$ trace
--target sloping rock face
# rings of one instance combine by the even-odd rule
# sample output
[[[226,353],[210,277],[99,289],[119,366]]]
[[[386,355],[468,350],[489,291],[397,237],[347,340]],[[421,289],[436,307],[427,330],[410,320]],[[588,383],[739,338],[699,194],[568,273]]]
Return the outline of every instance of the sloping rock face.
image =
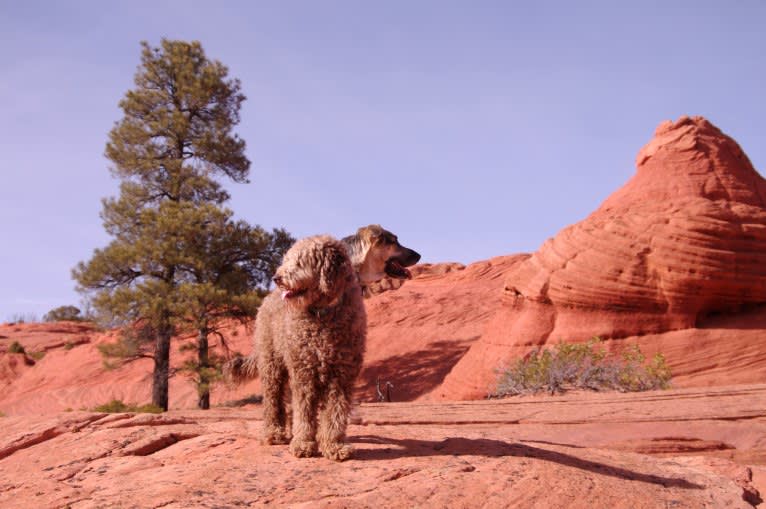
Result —
[[[127,403],[145,404],[151,401],[151,385],[152,359],[140,359],[115,369],[107,368],[97,346],[117,341],[116,331],[100,331],[86,323],[59,322],[53,323],[0,324],[0,411],[10,415],[41,414],[70,410],[86,410],[118,398]],[[189,377],[178,371],[170,380],[170,408],[192,408],[196,406],[196,390]],[[239,387],[215,386],[212,395],[212,404],[240,399],[253,394],[260,386],[256,380]],[[252,329],[238,324],[223,331],[231,350],[250,353]],[[175,369],[181,368],[184,362],[195,354],[191,351],[184,351],[183,344],[194,343],[194,336],[175,338],[172,345],[171,362]],[[6,352],[13,341],[21,343],[27,354],[14,354]],[[221,345],[213,342],[214,348],[221,353]]]
[[[712,313],[732,313],[766,301],[766,181],[758,174],[738,144],[702,117],[683,117],[675,122],[663,122],[656,130],[654,139],[638,153],[636,175],[584,220],[561,231],[524,262],[511,269],[506,277],[501,309],[491,321],[483,335],[447,377],[440,393],[459,398],[482,397],[494,380],[493,367],[527,352],[531,346],[561,341],[582,341],[591,337],[622,338],[697,327]]]
[[[0,416],[0,508],[184,508],[213,507],[368,508],[450,507],[461,508],[513,507],[524,508],[748,508],[761,502],[765,481],[766,385],[634,394],[570,394],[565,396],[434,404],[418,403],[363,404],[348,429],[348,439],[357,450],[353,459],[339,464],[322,458],[293,458],[286,445],[266,446],[259,443],[262,423],[260,407],[173,411],[162,415],[75,412],[41,416]]]
[[[405,401],[427,397],[429,393],[441,385],[448,372],[480,337],[488,322],[497,310],[505,274],[528,257],[528,254],[498,257],[464,266],[456,264],[419,265],[412,270],[414,278],[395,291],[385,291],[385,286],[375,289],[379,294],[365,301],[368,315],[368,333],[364,367],[356,385],[356,398],[361,401],[376,401],[390,396],[392,401]]]
[[[376,296],[366,300],[369,327],[365,364],[356,385],[354,398],[358,401],[378,401],[378,388],[393,401],[405,401],[423,397],[440,385],[448,372],[478,338],[497,308],[505,274],[529,255],[501,256],[465,266],[453,263],[418,265],[412,269],[413,278],[404,285],[384,282],[375,289]],[[71,410],[87,410],[116,398],[128,403],[148,403],[151,399],[152,360],[140,359],[115,369],[106,369],[98,346],[117,340],[116,331],[99,331],[87,324],[61,322],[37,324],[0,324],[0,411],[9,415],[40,414]],[[196,390],[188,377],[179,372],[170,379],[170,408],[192,408],[196,406]],[[240,386],[214,385],[211,395],[213,405],[239,400],[260,393],[260,381],[256,379]],[[229,349],[247,355],[252,349],[253,326],[233,325],[222,331]],[[175,338],[172,344],[171,363],[174,368],[180,368],[195,352],[183,350],[183,345],[196,341],[194,336]],[[15,340],[26,349],[27,355],[6,353],[9,346]],[[220,354],[225,353],[216,339],[212,347]]]

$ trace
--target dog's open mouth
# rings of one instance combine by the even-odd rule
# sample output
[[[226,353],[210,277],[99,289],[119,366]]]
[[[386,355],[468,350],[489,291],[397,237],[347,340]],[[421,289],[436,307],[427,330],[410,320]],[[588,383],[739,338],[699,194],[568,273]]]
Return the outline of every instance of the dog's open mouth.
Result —
[[[390,277],[398,279],[411,279],[412,276],[409,270],[404,267],[397,261],[393,259],[389,259],[386,263],[384,270],[386,274]]]
[[[282,288],[281,298],[284,300],[292,299],[300,296],[306,293],[308,289],[288,289]]]

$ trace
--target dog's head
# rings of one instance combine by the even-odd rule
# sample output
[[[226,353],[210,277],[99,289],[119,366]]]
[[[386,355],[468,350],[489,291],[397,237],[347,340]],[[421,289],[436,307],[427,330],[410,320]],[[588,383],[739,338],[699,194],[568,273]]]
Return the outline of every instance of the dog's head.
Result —
[[[359,229],[356,235],[343,240],[350,246],[352,257],[362,285],[378,281],[387,276],[396,279],[408,279],[412,277],[410,271],[405,268],[416,264],[420,259],[420,254],[400,244],[396,235],[378,225],[369,225]]]
[[[282,299],[290,305],[300,308],[307,308],[311,306],[330,306],[335,304],[341,297],[349,284],[356,284],[354,272],[345,245],[330,236],[323,235],[305,238],[298,241],[287,251],[281,264],[276,271],[273,280],[281,293]]]

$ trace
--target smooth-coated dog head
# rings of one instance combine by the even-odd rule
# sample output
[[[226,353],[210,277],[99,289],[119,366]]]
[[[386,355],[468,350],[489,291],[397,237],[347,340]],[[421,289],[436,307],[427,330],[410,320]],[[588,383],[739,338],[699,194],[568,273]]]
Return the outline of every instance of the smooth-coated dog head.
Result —
[[[280,266],[276,271],[273,279],[281,294],[282,299],[291,306],[302,308],[331,306],[338,302],[349,284],[355,283],[355,274],[344,244],[330,236],[322,235],[300,239],[287,251]]]
[[[364,285],[380,280],[387,276],[396,279],[411,279],[411,273],[405,268],[416,264],[420,259],[420,254],[400,244],[396,235],[378,225],[370,225],[360,228],[355,235],[343,239],[349,249],[351,257],[359,276],[360,282]]]

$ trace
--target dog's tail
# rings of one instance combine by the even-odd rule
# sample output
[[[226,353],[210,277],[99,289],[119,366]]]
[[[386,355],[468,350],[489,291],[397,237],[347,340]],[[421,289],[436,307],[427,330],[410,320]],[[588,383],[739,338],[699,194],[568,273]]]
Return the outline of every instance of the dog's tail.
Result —
[[[226,381],[236,384],[240,384],[257,377],[258,373],[256,357],[252,355],[247,357],[237,356],[225,363],[222,368],[224,377]]]

